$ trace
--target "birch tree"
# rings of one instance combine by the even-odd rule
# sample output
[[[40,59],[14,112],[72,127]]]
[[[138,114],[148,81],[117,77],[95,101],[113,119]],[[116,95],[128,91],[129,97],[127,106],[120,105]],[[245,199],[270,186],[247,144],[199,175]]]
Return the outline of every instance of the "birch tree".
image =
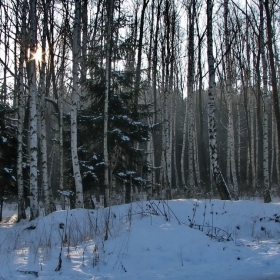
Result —
[[[163,109],[162,115],[163,121],[163,130],[162,145],[163,149],[162,158],[162,164],[164,167],[163,179],[164,191],[166,191],[167,197],[169,199],[171,199],[171,182],[172,178],[171,167],[171,154],[172,150],[170,144],[172,132],[171,131],[172,127],[170,125],[171,118],[169,116],[169,109],[172,111],[170,84],[171,49],[170,42],[171,27],[170,16],[170,5],[169,1],[165,1],[164,21],[165,31],[163,36],[162,59],[163,66],[162,68],[163,73],[162,77],[163,81],[163,101],[162,99]]]
[[[26,219],[25,207],[24,194],[23,169],[22,167],[23,163],[23,134],[24,118],[24,114],[25,110],[24,109],[25,103],[24,96],[25,92],[24,87],[24,62],[26,55],[26,28],[27,4],[27,0],[22,2],[21,14],[22,14],[20,37],[20,51],[18,73],[18,90],[19,90],[17,98],[18,102],[18,113],[17,136],[17,141],[18,139],[17,148],[17,176],[18,198],[18,223],[22,219]]]
[[[42,55],[40,73],[39,87],[40,107],[40,111],[41,131],[40,135],[42,166],[42,184],[44,196],[45,214],[47,215],[55,210],[55,206],[53,200],[52,190],[50,186],[48,175],[48,162],[46,134],[47,130],[46,125],[46,69],[46,43],[48,14],[49,6],[50,2],[47,0],[47,2],[43,4],[44,13],[43,22],[42,47]]]
[[[213,0],[207,0],[207,47],[208,69],[209,82],[208,97],[208,102],[207,106],[208,112],[208,124],[209,142],[210,160],[212,171],[213,177],[215,181],[218,192],[222,200],[227,200],[231,199],[231,195],[219,167],[218,158],[217,144],[216,135],[216,129],[215,109],[216,111],[215,104],[216,85],[215,78],[215,69],[213,51],[213,20],[212,16],[213,12]]]
[[[157,87],[158,75],[159,75],[158,70],[158,50],[159,46],[158,45],[160,26],[160,22],[162,6],[163,0],[158,0],[157,2],[156,15],[155,30],[155,34],[153,40],[152,62],[152,84],[153,104],[153,108],[154,112],[153,116],[154,124],[158,124],[159,120],[158,91]],[[154,168],[153,170],[154,174],[154,180],[157,185],[158,186],[160,179],[160,171],[162,168],[161,162],[159,156],[158,158],[158,153],[157,144],[159,140],[156,134],[157,133],[154,133],[153,137],[154,155],[155,153]]]
[[[154,16],[155,8],[155,0],[152,0],[151,7],[149,11],[150,26],[149,27],[150,31],[149,38],[149,47],[147,56],[148,62],[148,72],[147,77],[148,81],[149,89],[145,94],[145,100],[146,104],[152,104],[153,102],[152,85],[152,76],[151,78],[152,69],[151,64],[152,66],[152,52],[154,45],[153,46],[154,26],[154,22],[155,14]],[[155,156],[155,152],[153,142],[154,144],[154,137],[153,132],[151,129],[149,132],[149,139],[147,143],[147,165],[149,170],[148,173],[147,178],[149,185],[148,196],[152,197],[153,190],[154,186],[154,176]],[[154,115],[153,108],[150,108],[149,111],[150,116],[148,118],[148,123],[151,128],[154,124]]]
[[[30,31],[29,29],[30,36],[30,50],[29,73],[29,102],[30,116],[29,120],[30,124],[29,130],[30,136],[30,196],[29,194],[30,202],[30,220],[33,220],[39,216],[38,191],[38,176],[37,172],[38,158],[38,149],[37,120],[37,97],[36,74],[36,62],[34,58],[36,51],[37,46],[36,42],[37,20],[37,16],[36,12],[37,8],[37,0],[30,0]]]
[[[232,74],[231,51],[230,40],[229,17],[229,0],[224,0],[224,21],[225,31],[224,29],[225,35],[225,47],[226,71],[225,75],[226,81],[226,90],[227,102],[228,116],[227,139],[227,182],[230,183],[232,182],[233,190],[236,197],[238,190],[236,170],[235,155],[235,139],[233,123],[233,111],[232,96],[233,92],[232,81]]]
[[[64,105],[65,87],[64,82],[65,84],[66,62],[68,60],[67,53],[67,35],[66,31],[68,26],[69,11],[68,6],[66,6],[65,11],[64,21],[63,38],[61,38],[61,63],[58,71],[61,75],[58,75],[59,84],[58,88],[59,88],[58,102],[59,118],[59,182],[60,190],[63,190],[64,186],[64,152],[63,143],[64,137],[63,139],[64,124],[63,119]],[[63,200],[66,198],[63,195],[62,197]],[[63,201],[62,206],[66,205]]]
[[[269,163],[268,137],[268,84],[267,63],[265,50],[264,31],[264,26],[263,5],[263,1],[261,0],[259,1],[260,13],[260,49],[262,61],[262,68],[263,78],[262,76],[263,84],[263,90],[262,88],[263,94],[262,93],[263,101],[263,155],[263,173],[264,187],[263,191],[264,195],[264,202],[268,203],[271,202],[270,189]]]
[[[81,5],[81,0],[75,0],[75,13],[73,31],[73,44],[72,48],[73,62],[73,66],[72,70],[73,80],[71,104],[71,147],[72,161],[73,173],[75,182],[76,194],[76,203],[75,205],[77,209],[83,207],[83,191],[82,180],[81,176],[78,156],[77,129],[77,115],[79,96],[79,90],[78,86],[79,80],[79,66],[80,44],[80,37]]]

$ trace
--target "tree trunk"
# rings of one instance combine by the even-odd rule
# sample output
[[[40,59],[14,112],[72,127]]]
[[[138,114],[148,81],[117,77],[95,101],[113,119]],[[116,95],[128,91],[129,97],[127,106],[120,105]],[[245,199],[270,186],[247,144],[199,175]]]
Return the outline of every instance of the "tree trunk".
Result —
[[[189,117],[188,136],[188,179],[187,186],[192,194],[194,192],[195,187],[194,168],[194,138],[195,130],[194,107],[194,77],[195,73],[194,60],[194,35],[195,5],[195,1],[190,1],[188,8],[189,28],[188,61],[188,80],[187,84]]]
[[[270,190],[269,163],[268,137],[268,82],[267,65],[265,49],[264,33],[264,29],[263,6],[262,0],[259,1],[260,13],[260,50],[262,59],[263,87],[263,92],[262,96],[263,98],[263,182],[264,186],[263,190],[264,198],[264,202],[267,203],[271,202]]]
[[[47,2],[44,6],[44,22],[43,26],[42,47],[42,57],[40,73],[39,89],[40,97],[40,103],[41,125],[41,135],[40,140],[41,146],[42,168],[42,183],[44,195],[45,214],[47,215],[52,212],[55,211],[55,207],[53,199],[52,190],[50,186],[48,175],[48,157],[47,153],[46,126],[46,100],[45,102],[46,94],[46,54],[45,56],[46,51],[46,47],[47,25],[49,5],[51,3]]]
[[[82,0],[81,11],[82,34],[81,57],[81,83],[82,83],[80,96],[80,108],[82,111],[85,107],[86,103],[87,92],[86,88],[84,84],[86,80],[87,72],[87,65],[88,57],[87,47],[89,39],[88,20],[88,0]]]
[[[65,71],[66,67],[65,63],[67,58],[66,53],[66,46],[67,42],[66,40],[66,36],[63,36],[61,55],[62,60],[59,69],[60,76],[59,79],[59,92],[58,99],[59,121],[59,189],[62,190],[64,189],[64,158],[63,137],[64,126],[63,119],[64,107],[65,85],[64,86],[65,78]],[[62,204],[63,210],[65,210],[65,196],[61,194]],[[65,24],[68,19],[68,10],[66,7]]]
[[[216,135],[215,102],[216,87],[215,76],[215,70],[213,52],[213,46],[212,23],[213,0],[207,0],[207,53],[209,74],[209,81],[208,102],[207,106],[208,110],[208,124],[209,142],[210,160],[212,168],[213,177],[215,181],[217,189],[222,200],[227,200],[231,199],[231,195],[219,167],[218,160],[217,146]]]
[[[158,46],[159,32],[162,4],[163,0],[158,1],[156,17],[155,34],[153,39],[153,43],[152,62],[152,85],[153,103],[153,107],[154,113],[153,117],[154,121],[154,124],[158,124],[159,118],[159,113],[158,102],[159,104],[158,95],[157,83],[158,73]],[[155,155],[154,159],[154,163],[155,167],[153,176],[155,185],[157,185],[158,186],[161,179],[160,177],[162,165],[161,164],[160,149],[158,149],[158,143],[159,139],[158,134],[154,132],[153,136],[154,154]]]
[[[114,9],[114,1],[107,0],[106,3],[107,16],[107,20],[106,25],[107,25],[106,36],[106,58],[105,87],[104,110],[104,129],[103,133],[104,137],[103,139],[104,143],[103,142],[104,165],[104,183],[105,197],[104,208],[110,205],[109,181],[109,165],[108,142],[108,109],[109,99],[110,85],[111,67],[111,63],[112,41],[112,29]]]
[[[18,77],[19,89],[18,96],[17,101],[18,99],[18,122],[17,129],[18,127],[17,136],[17,176],[18,198],[18,223],[22,219],[26,219],[25,206],[24,193],[23,170],[23,137],[24,115],[24,109],[25,105],[24,98],[24,86],[23,82],[24,74],[24,60],[26,55],[25,51],[25,45],[24,43],[26,39],[26,26],[27,4],[27,0],[22,3],[22,26],[21,31],[20,52],[19,65],[18,72],[19,70]]]
[[[135,82],[135,86],[134,105],[136,109],[138,105],[138,99],[140,92],[141,71],[142,56],[143,44],[144,27],[145,11],[149,2],[149,0],[143,0],[143,4],[141,14],[139,32],[138,48],[137,57],[136,73]]]
[[[71,111],[71,147],[72,163],[76,192],[76,199],[75,208],[83,208],[83,191],[82,180],[81,176],[78,156],[77,129],[77,121],[78,99],[79,94],[78,85],[78,80],[80,45],[80,21],[81,17],[80,15],[81,9],[81,5],[80,0],[75,0],[75,13],[73,33],[73,44],[72,48],[73,58],[73,66],[72,70],[73,80],[72,96]]]
[[[38,192],[38,176],[37,172],[38,156],[38,152],[37,119],[37,106],[36,108],[37,100],[36,73],[36,62],[33,56],[36,51],[36,36],[37,24],[36,7],[37,3],[36,0],[30,0],[30,20],[31,18],[30,27],[30,55],[31,55],[29,63],[30,70],[29,71],[29,86],[30,108],[30,116],[29,120],[30,124],[30,131],[29,129],[30,137],[30,199],[30,220],[36,219],[39,215]]]
[[[165,7],[164,19],[165,23],[165,30],[164,39],[166,46],[166,54],[164,50],[165,46],[163,49],[162,55],[164,66],[165,71],[163,80],[164,80],[164,100],[163,106],[164,122],[164,153],[166,169],[166,173],[165,175],[166,181],[165,185],[166,195],[167,199],[171,199],[171,183],[172,179],[171,164],[171,151],[172,151],[171,147],[172,127],[170,124],[171,117],[170,116],[172,113],[172,102],[170,96],[172,94],[170,90],[170,78],[171,56],[170,35],[171,31],[170,26],[171,28],[170,15],[170,3],[166,0]]]
[[[198,70],[198,113],[198,130],[199,132],[197,136],[198,138],[199,161],[199,163],[201,172],[204,176],[204,183],[209,183],[209,179],[207,173],[207,166],[208,166],[206,158],[206,149],[204,141],[204,122],[203,118],[204,114],[203,97],[203,83],[202,62],[202,46],[203,40],[205,33],[203,33],[200,37],[199,30],[199,24],[198,15],[196,18],[196,25],[198,40],[198,66],[197,64]],[[205,190],[206,192],[210,190],[210,188],[209,188]]]
[[[274,112],[276,119],[277,134],[280,136],[280,116],[279,101],[277,83],[277,78],[275,66],[275,61],[273,49],[274,34],[272,26],[272,22],[269,4],[269,0],[265,0],[264,3],[265,10],[266,14],[267,24],[267,43],[269,55],[269,58],[271,74],[272,95],[273,99]],[[278,154],[280,150],[280,139],[278,136]],[[280,166],[280,158],[278,158],[278,163]]]
[[[225,75],[226,79],[226,91],[228,114],[227,140],[227,157],[228,161],[227,168],[227,180],[228,184],[232,183],[233,192],[236,199],[237,198],[238,188],[237,178],[236,174],[235,151],[235,145],[233,121],[233,113],[232,96],[233,92],[232,81],[232,73],[231,75],[232,68],[232,64],[230,58],[231,51],[230,40],[229,36],[230,36],[228,17],[229,10],[228,5],[228,0],[224,0],[224,13],[225,35],[226,71]]]
[[[184,189],[186,188],[185,171],[185,156],[186,144],[187,126],[188,105],[188,102],[187,97],[185,100],[186,104],[184,112],[183,127],[182,133],[183,135],[182,147],[181,156],[181,172],[182,188]]]

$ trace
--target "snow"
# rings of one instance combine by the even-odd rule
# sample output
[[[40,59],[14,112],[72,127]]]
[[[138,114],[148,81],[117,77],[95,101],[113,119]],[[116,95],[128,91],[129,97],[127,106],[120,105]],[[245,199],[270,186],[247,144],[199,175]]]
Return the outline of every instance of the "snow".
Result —
[[[122,139],[124,141],[130,141],[130,138],[127,136],[122,136],[121,140]]]
[[[13,170],[6,167],[4,167],[4,171],[7,173],[11,173]]]
[[[58,193],[60,193],[60,195],[65,196],[73,196],[74,194],[74,192],[70,190],[58,190]]]
[[[280,206],[278,202],[267,204],[257,201],[242,200],[238,201],[200,200],[187,200],[157,201],[140,201],[130,204],[115,206],[105,209],[90,210],[82,209],[59,211],[31,222],[25,221],[15,223],[17,210],[15,204],[4,204],[3,221],[0,225],[0,279],[35,279],[38,275],[38,279],[121,279],[125,280],[136,279],[208,279],[222,279],[231,280],[235,279],[258,280],[280,279]],[[107,223],[108,225],[108,240],[104,241]],[[57,267],[61,251],[61,268]]]
[[[117,128],[116,128],[111,131],[114,133],[121,133],[121,130]]]

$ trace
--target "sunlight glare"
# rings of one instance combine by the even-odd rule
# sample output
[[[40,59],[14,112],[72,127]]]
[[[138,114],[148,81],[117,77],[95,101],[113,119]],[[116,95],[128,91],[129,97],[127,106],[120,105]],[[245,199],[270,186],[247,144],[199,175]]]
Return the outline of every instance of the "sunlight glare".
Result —
[[[32,55],[32,59],[33,59],[37,62],[41,62],[42,60],[42,49],[40,48],[39,47],[35,53],[31,53]]]

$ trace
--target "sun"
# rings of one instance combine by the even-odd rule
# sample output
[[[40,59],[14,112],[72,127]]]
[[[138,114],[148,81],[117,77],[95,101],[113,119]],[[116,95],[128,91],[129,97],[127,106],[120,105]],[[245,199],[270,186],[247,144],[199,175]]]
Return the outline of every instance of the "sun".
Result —
[[[42,62],[42,49],[40,48],[38,48],[36,52],[32,53],[31,52],[32,57],[31,59],[36,61],[37,62]]]

